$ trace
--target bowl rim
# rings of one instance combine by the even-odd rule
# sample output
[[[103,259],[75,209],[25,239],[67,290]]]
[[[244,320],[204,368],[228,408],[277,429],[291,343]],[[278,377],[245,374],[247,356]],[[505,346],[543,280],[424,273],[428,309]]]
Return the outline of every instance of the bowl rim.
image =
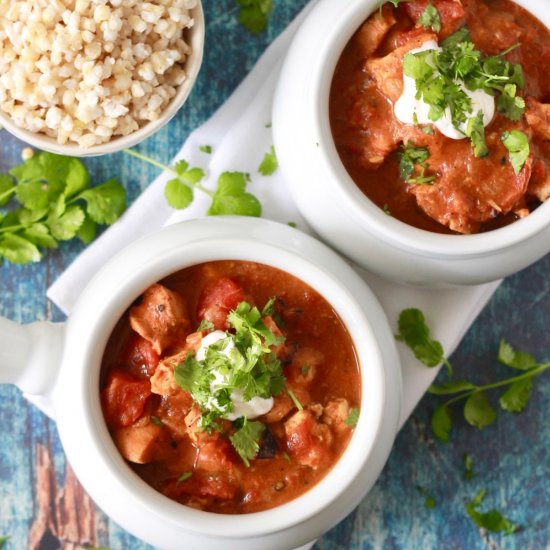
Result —
[[[387,215],[360,190],[344,167],[336,148],[330,127],[329,108],[330,89],[336,65],[344,48],[359,27],[357,20],[361,24],[372,14],[379,4],[378,0],[351,0],[347,7],[334,14],[330,34],[324,37],[322,47],[318,49],[315,58],[311,60],[312,118],[313,130],[319,141],[319,157],[323,165],[323,170],[330,175],[327,179],[344,200],[346,210],[353,213],[354,218],[365,230],[374,232],[379,238],[395,247],[433,258],[450,259],[492,255],[521,243],[544,229],[550,218],[550,200],[546,201],[528,216],[503,227],[486,232],[468,235],[440,234],[417,228]],[[512,0],[536,17],[550,29],[550,13],[534,0]],[[329,2],[325,0],[318,5],[319,10]]]
[[[272,534],[306,521],[337,500],[351,485],[374,450],[384,421],[383,412],[388,404],[384,357],[373,328],[374,319],[360,306],[360,302],[332,271],[347,271],[344,280],[360,282],[361,291],[375,307],[377,300],[367,286],[347,264],[326,246],[292,228],[265,220],[237,220],[229,218],[216,220],[196,220],[175,225],[140,240],[109,262],[110,267],[101,271],[88,286],[76,309],[76,317],[80,316],[81,302],[85,304],[85,322],[95,328],[78,345],[86,350],[84,361],[93,368],[79,374],[77,383],[81,412],[85,417],[85,430],[94,442],[95,477],[100,470],[125,489],[128,501],[182,531],[228,539],[248,538]],[[184,267],[217,259],[230,259],[256,261],[281,269],[299,278],[317,290],[334,308],[348,329],[358,355],[362,377],[361,414],[354,434],[342,456],[324,478],[308,491],[290,502],[266,511],[238,515],[237,523],[234,516],[194,510],[169,499],[149,486],[135,474],[119,454],[104,423],[98,391],[90,392],[90,387],[98,387],[100,364],[106,342],[116,322],[131,303],[148,285]],[[124,279],[124,288],[118,291],[107,307],[91,305],[98,288],[103,288],[115,269]],[[301,247],[322,247],[337,264],[337,268],[303,257],[287,246],[302,242]],[[262,242],[250,236],[259,223],[283,236],[286,246]],[[185,231],[199,230],[206,225],[218,226],[218,234],[210,237],[185,237]],[[72,462],[78,477],[88,477],[73,456]],[[131,273],[138,259],[143,262],[143,269]],[[132,532],[132,526],[125,524],[111,511],[113,518]],[[86,489],[96,498],[95,488],[84,482]],[[177,244],[168,248],[166,241],[175,239]],[[70,318],[69,327],[83,321]],[[327,296],[326,288],[333,288],[331,296]],[[241,227],[239,237],[234,231],[237,226]],[[162,251],[157,250],[162,236]],[[72,455],[74,450],[71,444],[68,450]],[[219,229],[231,229],[227,234]],[[367,371],[369,383],[365,383]],[[119,281],[110,283],[120,286]]]
[[[193,26],[187,29],[191,52],[185,61],[184,66],[187,76],[185,80],[177,87],[176,95],[172,98],[157,120],[148,122],[133,132],[125,136],[118,136],[104,143],[84,148],[72,142],[65,144],[59,144],[55,138],[19,127],[7,114],[0,110],[0,124],[11,134],[36,149],[62,155],[82,158],[114,153],[134,146],[146,139],[166,125],[176,114],[186,101],[189,96],[196,81],[202,64],[205,38],[205,20],[201,0],[196,0],[197,4],[192,10],[194,22]]]

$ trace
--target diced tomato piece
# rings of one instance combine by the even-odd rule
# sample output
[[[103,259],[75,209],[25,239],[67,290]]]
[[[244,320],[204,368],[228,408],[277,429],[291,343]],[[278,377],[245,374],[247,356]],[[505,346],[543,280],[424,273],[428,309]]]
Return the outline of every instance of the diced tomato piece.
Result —
[[[236,308],[238,304],[244,300],[244,294],[240,286],[230,278],[222,277],[207,285],[199,298],[197,310],[197,315],[200,320],[210,321],[217,330],[226,330],[230,327],[227,322],[227,316],[230,311]]]
[[[158,353],[154,349],[152,343],[133,331],[121,354],[121,363],[124,367],[128,367],[133,373],[140,374],[145,374],[148,376],[152,376],[157,368],[160,358]]]
[[[144,411],[147,401],[151,395],[150,381],[146,379],[141,379],[121,370],[111,370],[109,374],[106,386],[102,392],[101,396],[104,415],[108,424],[112,428],[120,428],[130,426],[140,418]]]

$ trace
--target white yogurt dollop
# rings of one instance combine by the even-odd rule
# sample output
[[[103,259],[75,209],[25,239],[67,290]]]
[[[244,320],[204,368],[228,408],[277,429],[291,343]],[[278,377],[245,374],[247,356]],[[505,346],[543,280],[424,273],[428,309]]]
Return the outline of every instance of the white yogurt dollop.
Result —
[[[443,116],[435,122],[428,117],[430,106],[421,99],[416,98],[417,90],[414,78],[403,74],[403,81],[404,85],[403,92],[394,107],[394,112],[397,119],[406,124],[432,124],[444,135],[452,139],[462,139],[466,137],[466,123],[462,123],[458,129],[453,126],[450,109],[446,109]],[[470,97],[472,105],[471,117],[476,116],[479,111],[483,111],[483,123],[485,128],[491,121],[495,112],[495,102],[494,97],[481,90],[470,91],[462,83],[458,82],[465,93]],[[421,47],[411,50],[410,54],[431,50],[442,50],[434,39],[424,42]]]
[[[272,409],[274,402],[272,397],[268,398],[254,397],[248,401],[244,400],[243,392],[238,389],[233,389],[230,396],[230,399],[233,405],[233,410],[224,414],[223,418],[232,421],[244,416],[250,420],[267,413]],[[223,339],[228,339],[227,344],[221,352],[225,356],[230,357],[232,353],[239,353],[235,347],[233,337],[225,332],[220,330],[215,330],[202,338],[201,345],[196,352],[195,357],[198,361],[204,360],[206,356],[206,351],[208,347]],[[214,379],[210,387],[213,392],[222,388],[227,384],[227,377],[218,371],[214,371]],[[224,410],[217,402],[214,396],[210,398],[211,405],[219,409]]]

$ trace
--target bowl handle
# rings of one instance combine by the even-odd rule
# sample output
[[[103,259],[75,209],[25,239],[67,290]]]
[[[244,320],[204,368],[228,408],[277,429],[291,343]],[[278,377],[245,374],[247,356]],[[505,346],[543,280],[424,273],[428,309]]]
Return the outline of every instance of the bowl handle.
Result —
[[[9,383],[14,384],[27,393],[34,395],[45,395],[55,382],[61,362],[64,337],[64,323],[55,324],[47,322],[37,322],[26,325],[21,325],[0,316],[0,383]]]

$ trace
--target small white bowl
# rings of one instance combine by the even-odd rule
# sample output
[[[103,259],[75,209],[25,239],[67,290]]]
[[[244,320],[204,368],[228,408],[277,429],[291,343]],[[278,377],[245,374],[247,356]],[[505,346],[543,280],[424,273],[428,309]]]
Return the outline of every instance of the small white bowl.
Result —
[[[282,171],[289,182],[289,189],[302,213],[320,236],[360,265],[383,276],[397,281],[424,286],[440,286],[477,284],[499,279],[522,269],[539,259],[550,251],[550,199],[527,217],[508,226],[485,233],[472,235],[443,235],[415,228],[387,215],[361,192],[342,164],[333,140],[329,119],[329,95],[334,70],[343,49],[359,26],[379,7],[379,0],[350,0],[342,4],[341,0],[321,0],[298,31],[285,60],[276,92],[273,115],[273,126],[275,145]],[[550,28],[550,13],[545,2],[534,0],[517,0],[517,4],[528,10]]]
[[[84,148],[75,143],[59,144],[56,139],[40,133],[31,132],[16,125],[13,120],[2,111],[0,111],[0,124],[13,135],[36,149],[73,157],[90,157],[113,153],[133,146],[146,139],[168,123],[187,100],[198,75],[201,65],[203,56],[205,33],[205,22],[201,1],[197,0],[197,6],[192,10],[194,25],[188,31],[187,40],[192,49],[183,66],[187,75],[186,80],[178,87],[177,92],[158,119],[147,123],[131,134],[124,136],[115,137],[108,142]]]
[[[401,375],[394,337],[381,307],[364,282],[341,257],[320,242],[288,226],[256,218],[217,217],[190,221],[171,226],[135,242],[108,262],[84,290],[66,325],[36,323],[22,327],[0,317],[0,382],[15,383],[26,392],[51,397],[62,443],[74,471],[86,490],[107,515],[127,530],[155,546],[167,550],[278,550],[294,548],[314,539],[337,523],[357,505],[377,479],[389,454],[396,433],[401,399]],[[137,297],[151,284],[183,268],[206,262],[226,259],[253,261],[272,266],[294,275],[318,291],[333,307],[350,333],[357,355],[361,373],[361,414],[350,443],[332,470],[316,485],[295,500],[266,511],[237,515],[214,514],[190,508],[169,499],[149,486],[137,476],[120,455],[109,434],[101,410],[99,384],[103,352],[116,322]]]

